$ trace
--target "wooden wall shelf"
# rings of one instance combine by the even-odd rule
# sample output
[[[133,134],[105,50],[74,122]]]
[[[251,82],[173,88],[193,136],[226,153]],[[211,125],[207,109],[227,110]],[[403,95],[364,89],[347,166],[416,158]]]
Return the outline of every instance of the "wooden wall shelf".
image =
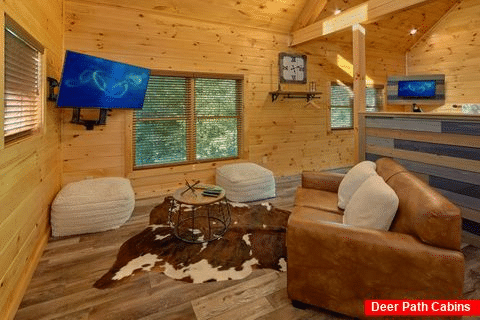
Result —
[[[268,93],[272,96],[272,102],[276,101],[279,96],[283,96],[286,98],[293,99],[300,98],[304,98],[308,101],[307,102],[311,100],[316,97],[316,96],[321,94],[321,92],[314,91],[310,92],[304,91],[288,91],[276,90],[278,91],[273,91]]]

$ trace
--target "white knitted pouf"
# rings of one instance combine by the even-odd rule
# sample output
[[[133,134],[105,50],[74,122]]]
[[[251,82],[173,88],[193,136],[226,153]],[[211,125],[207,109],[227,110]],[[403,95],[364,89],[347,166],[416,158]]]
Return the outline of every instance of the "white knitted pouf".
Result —
[[[275,187],[275,180],[272,171],[253,163],[240,163],[236,164],[225,165],[216,169],[216,184],[225,189],[227,199],[231,201],[240,202],[245,202],[261,200],[272,198],[276,196]]]
[[[97,232],[118,228],[129,219],[133,211],[135,204],[135,198],[133,190],[129,180],[124,178],[112,177],[104,178],[88,179],[68,184],[58,193],[52,204],[51,216],[52,236],[64,236]]]

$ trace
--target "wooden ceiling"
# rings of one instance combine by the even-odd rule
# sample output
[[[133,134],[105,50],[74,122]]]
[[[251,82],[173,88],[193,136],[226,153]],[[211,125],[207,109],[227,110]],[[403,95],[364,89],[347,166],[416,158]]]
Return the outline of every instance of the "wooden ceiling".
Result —
[[[427,32],[459,1],[456,0],[432,0],[420,5],[416,6],[410,9],[389,15],[380,20],[365,26],[366,32],[366,42],[367,48],[374,48],[386,51],[405,52],[410,48]],[[352,31],[346,30],[321,38],[322,41],[333,41],[340,44],[351,45],[352,41]],[[417,29],[416,35],[411,35],[410,32],[413,28]],[[340,0],[331,0],[334,2],[347,2]],[[357,4],[366,1],[356,0]]]
[[[124,7],[150,10],[162,14],[203,21],[258,29],[286,34],[325,18],[333,16],[336,9],[344,11],[364,3],[369,0],[200,0],[68,0],[66,1],[90,2],[115,7]],[[366,26],[367,36],[367,46],[390,50],[405,52],[429,30],[458,0],[430,0],[421,5],[385,17],[381,20]],[[321,38],[320,40],[334,41],[351,45],[351,33],[348,29],[346,32],[340,32]],[[409,33],[413,27],[419,31],[413,36]]]
[[[84,3],[91,2],[97,4],[103,4],[118,7],[136,8],[146,10],[151,10],[159,13],[178,17],[231,25],[255,28],[282,33],[288,33],[291,27],[305,4],[306,0],[70,0]]]

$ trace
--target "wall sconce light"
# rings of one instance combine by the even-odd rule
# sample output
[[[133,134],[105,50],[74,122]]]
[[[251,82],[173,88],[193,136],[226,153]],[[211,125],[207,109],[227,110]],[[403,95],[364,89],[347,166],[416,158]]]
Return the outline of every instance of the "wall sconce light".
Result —
[[[59,85],[58,81],[55,79],[51,77],[47,77],[47,81],[49,82],[49,91],[48,98],[46,98],[50,101],[57,101],[58,94],[55,94],[55,87],[58,87]]]

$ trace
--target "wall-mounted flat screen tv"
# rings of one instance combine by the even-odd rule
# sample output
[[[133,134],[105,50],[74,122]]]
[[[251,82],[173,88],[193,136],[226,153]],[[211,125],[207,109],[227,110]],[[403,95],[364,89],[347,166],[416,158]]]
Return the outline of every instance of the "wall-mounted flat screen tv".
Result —
[[[398,81],[398,97],[410,98],[423,97],[423,98],[428,97],[434,97],[436,92],[436,84],[434,80],[408,80],[404,81]]]
[[[149,69],[139,67],[92,56],[71,51],[67,51],[66,54],[57,102],[58,107],[93,108],[102,108],[106,109],[121,108],[137,109],[142,108],[149,78],[150,73]]]
[[[393,105],[406,105],[410,104],[429,105],[441,105],[445,103],[445,74],[427,74],[425,75],[391,76],[388,77],[387,88],[387,103]]]

